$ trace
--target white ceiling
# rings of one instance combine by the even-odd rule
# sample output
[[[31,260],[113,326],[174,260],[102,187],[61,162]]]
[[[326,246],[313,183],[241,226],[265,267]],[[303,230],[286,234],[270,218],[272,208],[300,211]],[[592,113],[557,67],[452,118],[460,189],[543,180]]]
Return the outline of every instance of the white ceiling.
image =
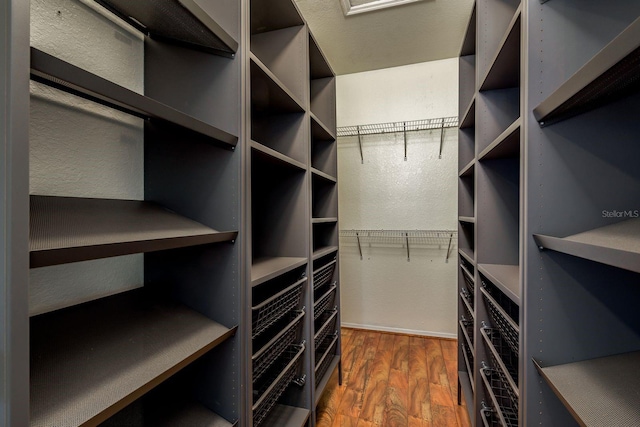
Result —
[[[345,17],[339,0],[295,0],[316,39],[336,74],[347,74],[454,57],[458,56],[474,0],[425,0],[400,6]]]

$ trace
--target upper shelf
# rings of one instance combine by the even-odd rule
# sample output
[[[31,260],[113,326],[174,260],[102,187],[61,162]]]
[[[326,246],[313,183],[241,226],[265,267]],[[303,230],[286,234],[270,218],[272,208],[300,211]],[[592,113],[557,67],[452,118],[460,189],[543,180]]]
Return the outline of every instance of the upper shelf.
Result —
[[[251,22],[251,34],[255,34],[277,30],[291,27],[304,25],[304,21],[294,1],[288,0],[275,0],[265,1],[251,0],[250,4]]]
[[[520,86],[520,79],[521,19],[521,5],[516,11],[503,39],[493,60],[490,64],[489,69],[480,86],[480,91],[511,88]]]
[[[475,125],[475,95],[472,99],[463,116],[459,126],[460,129],[470,128]]]
[[[312,134],[313,138],[317,140],[330,141],[335,141],[336,135],[312,112],[310,112],[311,122],[311,126]]]
[[[302,257],[266,257],[254,261],[252,264],[251,274],[252,286],[256,286],[273,278],[277,277],[305,264],[306,264],[307,259]]]
[[[637,397],[640,392],[640,371],[638,367],[640,363],[640,351],[622,354],[583,361],[548,367],[541,367],[534,359],[534,364],[542,376],[581,426],[589,427],[602,426],[623,426],[640,425],[640,412]]]
[[[220,232],[179,215],[152,203],[139,201],[42,196],[30,196],[30,266],[33,268],[103,258],[234,240],[238,234],[234,231]]]
[[[594,109],[640,90],[640,30],[640,18],[638,18],[549,96],[534,109],[534,115],[541,126],[547,126]]]
[[[182,305],[169,302],[157,302],[135,291],[34,318],[31,322],[31,396],[30,401],[31,427],[96,425],[117,412],[234,334],[237,328],[229,329]]]
[[[475,260],[474,259],[474,255],[472,250],[467,248],[462,248],[462,246],[459,250],[460,255],[464,257],[470,263],[475,266],[476,264]]]
[[[459,173],[459,177],[465,177],[467,176],[472,177],[474,176],[475,164],[475,159],[472,159]]]
[[[515,158],[519,157],[520,151],[520,135],[522,119],[518,118],[500,135],[485,149],[478,156],[480,160],[484,160],[508,158]]]
[[[326,173],[314,168],[311,168],[313,175],[321,178],[332,183],[336,183],[337,179],[334,177]]]
[[[519,280],[520,271],[519,266],[515,265],[482,264],[478,264],[478,271],[481,273],[497,287],[515,303],[520,305],[520,278]]]
[[[142,32],[154,38],[184,45],[195,49],[202,50],[228,57],[233,57],[238,48],[238,42],[225,31],[220,25],[193,0],[168,0],[163,1],[151,0],[94,0]]]
[[[640,272],[640,218],[634,218],[625,221],[561,238],[536,234],[533,235],[536,243],[540,248],[549,249],[609,265],[636,272]]]
[[[252,107],[261,110],[278,110],[282,112],[305,112],[303,104],[255,55],[250,54],[251,62],[251,95]]]
[[[470,18],[461,49],[460,56],[474,55],[476,52],[476,31],[477,21],[476,6],[474,1],[472,13]]]
[[[319,248],[313,252],[313,260],[315,260],[332,253],[338,251],[338,246],[327,246]]]
[[[255,141],[251,141],[251,148],[260,152],[268,158],[278,162],[285,165],[294,167],[302,170],[306,170],[306,165],[303,163],[289,157],[273,149],[259,143]]]
[[[310,73],[310,79],[317,79],[334,77],[335,75],[324,55],[317,44],[312,34],[309,34],[309,51]]]
[[[230,148],[234,148],[238,141],[237,137],[175,109],[109,81],[32,47],[31,52],[31,79],[73,94],[107,106],[142,118],[159,120],[179,126],[206,136]]]

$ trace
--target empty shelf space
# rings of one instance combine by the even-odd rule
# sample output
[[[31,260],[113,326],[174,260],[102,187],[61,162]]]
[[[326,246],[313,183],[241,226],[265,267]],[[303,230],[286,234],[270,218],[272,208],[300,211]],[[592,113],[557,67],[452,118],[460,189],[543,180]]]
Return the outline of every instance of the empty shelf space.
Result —
[[[513,18],[508,27],[505,35],[499,45],[495,56],[489,66],[489,70],[484,78],[480,87],[481,91],[519,87],[520,81],[521,15],[521,5],[516,11]]]
[[[539,372],[581,426],[585,427],[611,425],[640,425],[640,408],[637,403],[637,397],[640,392],[640,372],[637,368],[640,363],[640,352],[632,352],[612,356],[548,367],[542,367],[534,360],[535,365]]]
[[[267,417],[261,424],[262,426],[269,427],[304,427],[310,415],[310,410],[302,408],[279,404],[277,404]]]
[[[304,21],[293,1],[287,0],[272,0],[268,2],[253,0],[250,3],[250,10],[251,14],[250,19],[250,28],[251,34],[257,34],[291,27],[304,25]]]
[[[309,33],[309,53],[310,75],[311,80],[330,77],[334,77],[334,73],[324,55],[320,49],[313,36]]]
[[[634,218],[614,224],[576,234],[562,238],[537,234],[533,235],[537,245],[543,249],[548,249],[636,272],[640,272],[640,218]]]
[[[74,426],[103,421],[140,397],[166,379],[234,334],[237,328],[229,329],[184,306],[176,303],[155,301],[138,291],[112,297],[31,319],[31,426]]]
[[[44,196],[30,196],[30,266],[33,268],[145,252],[164,250],[233,240],[238,236],[236,231],[220,232],[174,213],[150,202],[125,200],[99,199]]]
[[[333,183],[334,183],[338,182],[336,178],[326,173],[314,168],[311,168],[312,173],[316,176],[322,178],[327,181],[329,181]]]
[[[470,17],[463,41],[462,48],[461,46],[460,56],[474,55],[476,52],[476,37],[477,19],[476,6],[474,2],[473,10]]]
[[[472,250],[468,248],[459,248],[459,252],[461,256],[462,256],[470,263],[475,266],[476,264],[474,258],[474,254]]]
[[[251,276],[252,286],[256,286],[290,271],[298,267],[302,266],[307,263],[307,258],[297,257],[268,257],[255,260],[252,265]]]
[[[320,401],[330,379],[338,366],[340,362],[340,355],[335,355],[331,361],[327,370],[323,377],[316,388],[315,401],[315,406],[317,406]]]
[[[256,150],[286,165],[295,167],[302,170],[306,170],[306,165],[303,163],[289,157],[273,149],[254,141],[251,141],[251,147]]]
[[[638,18],[549,96],[534,109],[534,114],[541,126],[546,126],[594,109],[623,97],[640,89],[640,23],[640,18]]]
[[[475,124],[475,95],[471,101],[462,118],[460,122],[459,128],[462,129],[473,127]]]
[[[325,218],[312,218],[312,222],[313,224],[328,223],[334,223],[338,221],[338,218],[336,217],[327,217]]]
[[[321,140],[332,141],[336,139],[335,131],[333,131],[324,123],[312,112],[310,112],[310,117],[312,121],[312,133],[314,138]]]
[[[484,160],[508,158],[512,158],[519,157],[520,153],[520,137],[522,120],[519,118],[482,151],[478,157],[480,160]]]
[[[328,246],[324,247],[321,247],[313,251],[313,258],[314,260],[337,251],[338,250],[338,246]]]
[[[464,222],[471,223],[475,223],[475,218],[473,217],[463,216],[459,216],[459,221]]]
[[[305,112],[303,104],[275,75],[254,55],[250,53],[251,65],[250,69],[251,75],[251,85],[252,107],[259,109],[274,109],[283,112]]]
[[[459,172],[459,176],[461,177],[468,176],[473,176],[475,164],[475,160],[476,159],[472,160]]]
[[[142,32],[154,38],[167,40],[172,42],[186,45],[195,49],[207,51],[228,57],[233,57],[238,48],[238,42],[225,31],[208,13],[201,9],[194,0],[173,0],[160,2],[152,0],[138,0],[133,2],[126,0],[95,0],[100,4]]]
[[[518,265],[479,264],[478,265],[478,271],[481,273],[516,304],[520,305],[520,270]]]
[[[164,104],[125,88],[34,48],[31,48],[31,78],[36,81],[124,112],[147,119],[155,119],[173,124],[208,137],[230,148],[237,146],[238,137],[230,134]]]

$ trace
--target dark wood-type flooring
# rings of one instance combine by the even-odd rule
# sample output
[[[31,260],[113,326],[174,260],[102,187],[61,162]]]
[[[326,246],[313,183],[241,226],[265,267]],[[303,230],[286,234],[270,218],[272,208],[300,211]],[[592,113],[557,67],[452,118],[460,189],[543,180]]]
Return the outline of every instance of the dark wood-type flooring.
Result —
[[[338,385],[338,371],[334,373],[318,406],[317,427],[471,427],[466,406],[457,406],[457,342],[451,340],[342,328],[342,350],[343,386]]]

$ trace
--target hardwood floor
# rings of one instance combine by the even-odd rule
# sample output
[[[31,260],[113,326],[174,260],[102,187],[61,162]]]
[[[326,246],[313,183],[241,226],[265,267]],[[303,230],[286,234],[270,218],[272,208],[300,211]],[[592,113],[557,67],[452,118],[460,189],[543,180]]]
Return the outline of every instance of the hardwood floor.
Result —
[[[343,383],[340,387],[336,370],[318,406],[317,427],[471,427],[466,407],[457,405],[457,341],[342,328],[342,350]]]

